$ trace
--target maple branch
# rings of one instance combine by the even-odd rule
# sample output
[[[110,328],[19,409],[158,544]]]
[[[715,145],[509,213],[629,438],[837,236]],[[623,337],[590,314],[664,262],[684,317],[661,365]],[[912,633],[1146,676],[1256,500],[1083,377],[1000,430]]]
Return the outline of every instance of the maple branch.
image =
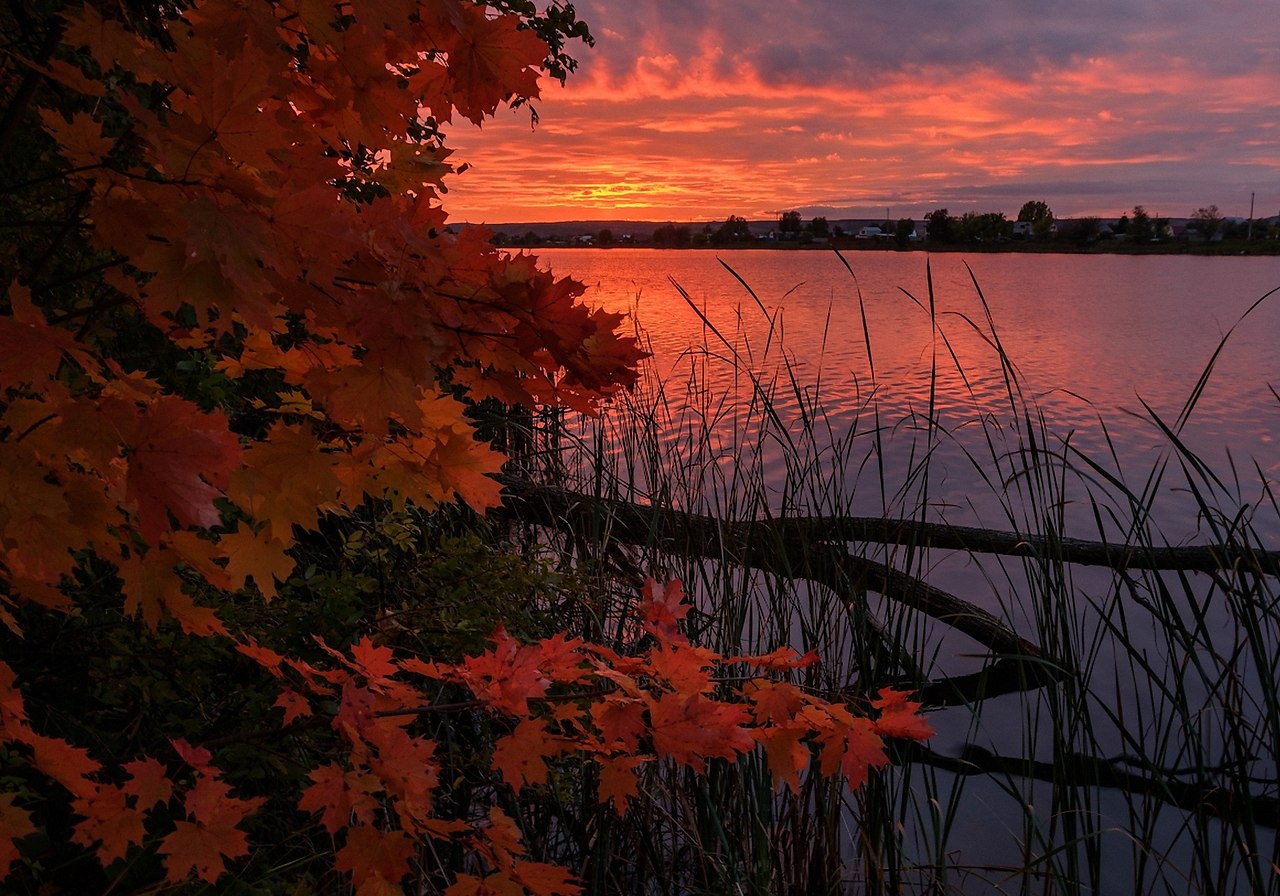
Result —
[[[127,258],[118,257],[109,261],[105,261],[77,271],[59,279],[49,282],[45,285],[45,289],[53,289],[75,281],[127,263]],[[118,298],[106,303],[96,303],[90,306],[49,317],[49,323],[57,325],[96,311],[106,310],[129,303],[131,299],[118,293]]]
[[[59,229],[52,237],[40,257],[32,262],[28,276],[29,281],[33,283],[40,277],[46,266],[59,256],[61,248],[71,234],[82,226],[84,212],[92,198],[89,189],[82,189],[76,196],[74,205],[63,220],[54,223]]]
[[[224,746],[291,735],[332,725],[332,717],[317,716],[295,721],[286,725],[257,729],[202,741],[199,745],[206,749],[213,750]]]
[[[23,181],[19,181],[6,184],[0,192],[10,193],[17,192],[54,181],[64,180],[73,175],[105,168],[116,171],[101,163],[61,169],[55,173]]]
[[[476,699],[443,704],[429,704],[421,706],[378,711],[371,714],[381,718],[460,712],[482,708],[490,705],[488,701]],[[615,691],[618,687],[611,682],[606,682],[594,688],[578,691],[529,698],[530,701],[549,704],[564,703],[606,695]]]
[[[331,726],[335,715],[317,715],[309,718],[297,720],[287,725],[261,728],[201,741],[200,746],[210,750],[237,743],[276,738]],[[485,708],[491,704],[479,698],[448,703],[427,704],[422,706],[376,711],[370,715],[380,718],[456,713]],[[569,702],[606,695],[616,690],[616,685],[606,681],[596,688],[528,698],[532,701],[550,704]]]
[[[80,227],[86,230],[90,230],[92,226],[84,222],[69,225],[62,221],[21,219],[10,219],[0,223],[0,228],[18,229],[37,228],[63,228],[67,226]]]

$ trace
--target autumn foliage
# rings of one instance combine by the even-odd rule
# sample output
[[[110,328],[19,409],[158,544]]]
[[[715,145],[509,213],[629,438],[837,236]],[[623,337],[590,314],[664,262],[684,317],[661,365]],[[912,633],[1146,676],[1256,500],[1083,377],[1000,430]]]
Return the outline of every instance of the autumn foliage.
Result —
[[[57,670],[21,661],[33,619],[96,619],[104,592],[119,595],[113,612],[130,626],[228,646],[273,684],[278,732],[322,732],[341,748],[307,770],[292,807],[331,836],[333,868],[364,894],[396,892],[428,842],[450,843],[472,857],[443,881],[448,893],[577,893],[568,871],[529,858],[516,823],[495,804],[482,817],[446,818],[435,807],[443,760],[420,724],[449,692],[492,717],[502,733],[486,752],[500,782],[516,790],[545,783],[554,763],[576,755],[598,767],[599,799],[623,813],[646,763],[675,762],[695,770],[761,748],[780,784],[795,787],[810,763],[855,785],[886,761],[881,738],[930,734],[905,695],[885,690],[864,716],[777,678],[813,662],[785,650],[761,657],[724,657],[687,642],[677,623],[687,608],[677,585],[649,584],[637,611],[645,648],[625,652],[562,635],[522,644],[499,629],[486,653],[450,660],[397,651],[369,633],[279,652],[232,618],[247,599],[271,599],[295,571],[297,539],[326,520],[367,507],[493,506],[502,456],[475,438],[466,408],[489,399],[508,405],[558,404],[587,411],[633,381],[638,346],[615,331],[620,318],[584,306],[581,285],[539,269],[532,258],[498,255],[477,230],[450,231],[438,197],[452,168],[440,131],[457,116],[478,123],[504,103],[535,98],[540,68],[564,66],[556,35],[573,29],[512,4],[438,0],[210,2],[181,10],[81,6],[30,24],[32,51],[5,56],[6,112],[0,138],[34,167],[7,189],[37,235],[0,249],[5,314],[0,317],[0,616],[9,661],[0,661],[0,743],[12,769],[0,795],[0,874],[39,875],[39,841],[62,829],[109,874],[145,852],[160,856],[165,882],[216,881],[252,849],[251,821],[277,793],[230,781],[209,736],[176,729],[146,755],[109,755],[99,745],[50,734]]]

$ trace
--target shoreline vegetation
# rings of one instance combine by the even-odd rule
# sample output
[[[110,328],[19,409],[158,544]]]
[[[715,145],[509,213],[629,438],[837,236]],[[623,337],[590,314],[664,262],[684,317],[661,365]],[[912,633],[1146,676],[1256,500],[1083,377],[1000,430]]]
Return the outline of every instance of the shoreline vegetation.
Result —
[[[1001,212],[952,214],[942,207],[920,218],[828,220],[820,215],[805,222],[797,211],[784,212],[775,220],[753,220],[730,214],[723,222],[573,221],[484,225],[494,245],[505,248],[570,248],[769,249],[784,250],[817,249],[952,252],[1017,252],[1083,254],[1280,255],[1280,216],[1248,218],[1224,216],[1214,204],[1181,218],[1156,217],[1140,205],[1118,218],[1056,218],[1046,202],[1026,202],[1013,220]]]

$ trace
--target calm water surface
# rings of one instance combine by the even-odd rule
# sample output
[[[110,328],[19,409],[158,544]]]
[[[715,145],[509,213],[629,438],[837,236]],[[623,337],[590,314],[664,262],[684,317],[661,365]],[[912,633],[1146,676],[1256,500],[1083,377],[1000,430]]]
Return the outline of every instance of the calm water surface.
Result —
[[[973,508],[974,456],[991,455],[980,421],[1011,431],[1016,424],[997,341],[1012,364],[1025,404],[1039,411],[1058,451],[1064,440],[1139,486],[1170,447],[1153,416],[1173,427],[1224,336],[1234,329],[1180,438],[1228,478],[1234,461],[1245,501],[1260,499],[1259,481],[1280,475],[1280,294],[1266,301],[1236,326],[1250,305],[1280,284],[1280,259],[1259,257],[1089,256],[998,254],[859,252],[845,254],[853,274],[833,252],[602,250],[543,251],[552,269],[587,283],[590,301],[614,310],[631,310],[651,341],[658,371],[678,375],[703,346],[725,353],[724,345],[676,289],[677,282],[747,367],[766,379],[783,368],[814,393],[838,425],[864,427],[873,408],[900,441],[919,437],[919,415],[927,413],[932,384],[937,418],[949,435],[934,449],[941,481],[933,494],[939,507],[957,505],[947,518],[956,523],[985,521]],[[1170,506],[1163,527],[1173,541],[1194,537],[1194,508]],[[735,389],[729,365],[712,365],[705,376],[714,392]],[[797,412],[797,394],[783,388],[772,399],[783,414]],[[733,272],[755,292],[758,304]]]

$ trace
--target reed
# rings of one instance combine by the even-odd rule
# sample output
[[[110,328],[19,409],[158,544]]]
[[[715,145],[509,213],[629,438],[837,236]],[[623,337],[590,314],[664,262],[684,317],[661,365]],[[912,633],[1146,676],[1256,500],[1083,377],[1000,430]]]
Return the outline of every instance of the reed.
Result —
[[[981,314],[940,316],[930,278],[925,296],[907,296],[933,327],[927,400],[907,419],[888,419],[875,373],[875,340],[853,270],[849,270],[870,375],[862,383],[838,383],[845,398],[836,407],[822,398],[839,375],[811,356],[802,364],[788,352],[784,321],[740,278],[744,301],[735,321],[713,320],[675,283],[702,321],[702,338],[667,377],[654,375],[596,419],[541,421],[521,474],[584,497],[571,526],[536,524],[534,539],[562,560],[597,575],[599,634],[622,634],[639,575],[680,576],[699,604],[690,624],[695,638],[720,650],[816,649],[825,661],[799,680],[816,691],[855,699],[887,684],[919,688],[937,702],[935,743],[900,752],[893,767],[853,795],[814,775],[795,794],[777,789],[757,756],[695,776],[663,766],[650,770],[641,802],[624,819],[567,802],[556,809],[567,847],[594,893],[1279,893],[1280,596],[1269,533],[1280,532],[1280,504],[1261,467],[1234,459],[1217,471],[1191,451],[1183,437],[1224,341],[1175,421],[1145,409],[1166,450],[1152,469],[1124,470],[1103,419],[1097,421],[1107,451],[1088,454],[1054,428],[1027,394],[977,282],[972,284]],[[938,455],[963,456],[985,527],[1013,534],[1013,547],[992,551],[985,542],[939,548],[949,509],[937,499]],[[995,415],[969,391],[974,413],[960,424],[940,409],[943,368],[970,383],[955,336],[980,335],[1003,378],[1004,411]],[[1161,528],[1158,497],[1173,487],[1195,502],[1203,551],[1184,563]],[[867,514],[869,492],[887,537],[861,540],[840,533],[849,521]],[[957,578],[965,583],[971,616],[936,609]],[[701,516],[680,527],[660,510]],[[1082,538],[1098,550],[1080,563]]]

